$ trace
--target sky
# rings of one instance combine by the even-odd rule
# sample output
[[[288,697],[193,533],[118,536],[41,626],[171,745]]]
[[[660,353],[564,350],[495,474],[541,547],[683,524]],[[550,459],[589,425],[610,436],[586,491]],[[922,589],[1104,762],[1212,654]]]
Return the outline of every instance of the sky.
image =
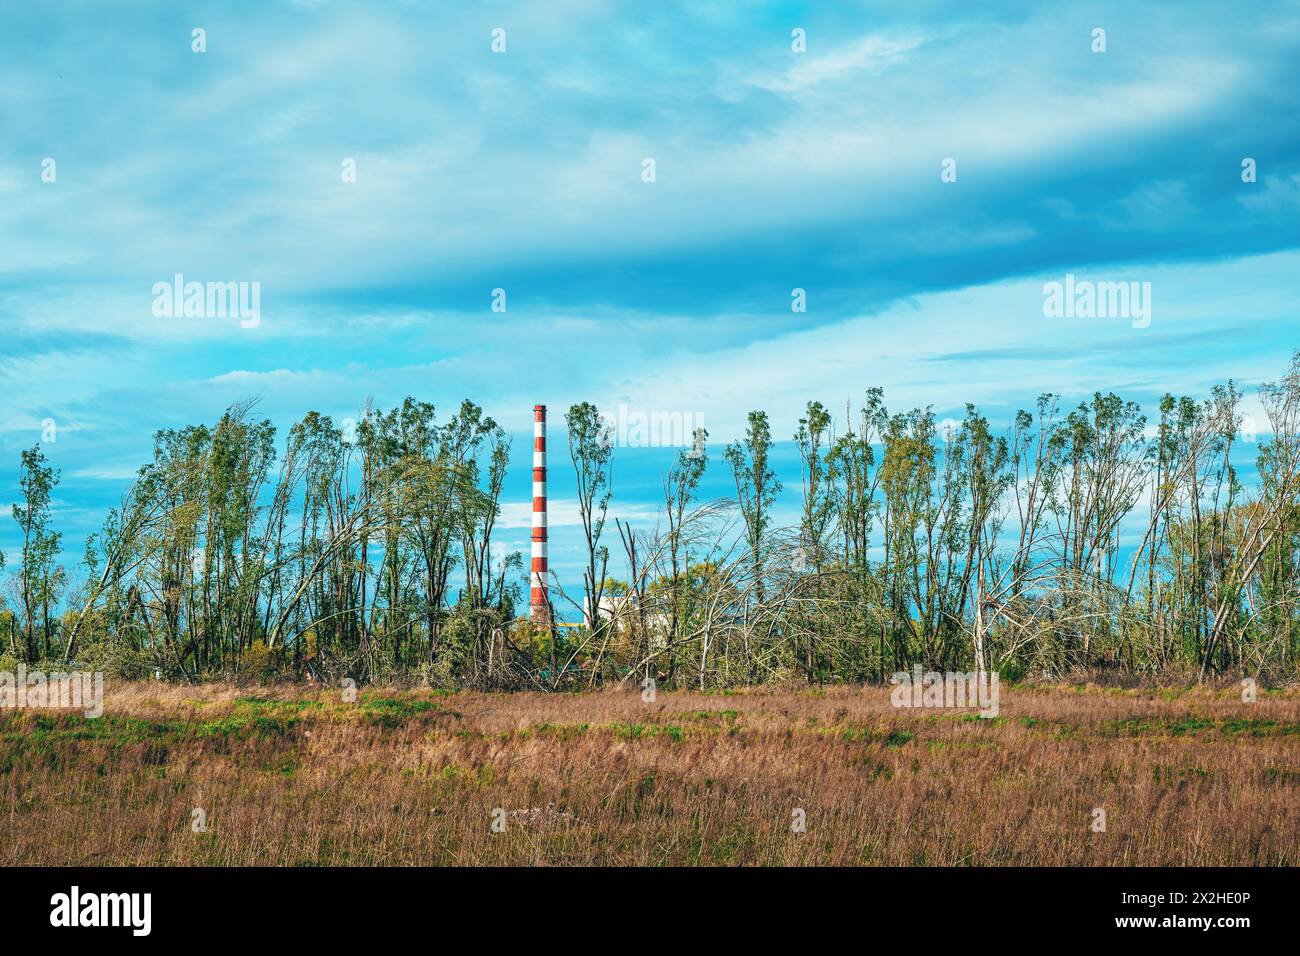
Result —
[[[1046,390],[1072,405],[1101,389],[1152,407],[1165,392],[1204,398],[1213,384],[1236,379],[1258,415],[1257,384],[1279,378],[1300,336],[1300,3],[875,3],[349,2],[126,3],[0,4],[0,548],[13,558],[19,451],[39,441],[63,478],[55,497],[56,524],[72,557],[149,456],[155,430],[216,420],[227,405],[250,398],[282,431],[310,409],[341,419],[415,395],[448,415],[469,397],[516,436],[501,545],[528,553],[531,406],[551,408],[552,568],[571,581],[578,577],[572,473],[564,460],[563,409],[584,399],[613,414],[673,414],[708,428],[711,460],[704,495],[726,495],[732,481],[718,454],[752,409],[767,410],[777,439],[785,514],[797,508],[798,458],[788,441],[809,399],[842,413],[880,385],[891,409],[926,406],[955,419],[971,401],[999,427]],[[616,447],[613,512],[648,527],[674,447]],[[158,315],[155,285],[184,281],[258,283],[258,317]],[[1075,281],[1136,283],[1148,307],[1143,317],[1049,315],[1044,288]]]

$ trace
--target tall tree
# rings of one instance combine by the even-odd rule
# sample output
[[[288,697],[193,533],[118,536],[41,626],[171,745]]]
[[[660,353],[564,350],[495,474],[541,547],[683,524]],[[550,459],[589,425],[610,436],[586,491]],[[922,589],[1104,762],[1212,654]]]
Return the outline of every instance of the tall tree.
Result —
[[[675,673],[677,660],[677,646],[682,636],[683,599],[687,588],[686,572],[690,561],[689,542],[684,535],[687,510],[696,495],[707,465],[706,441],[708,432],[701,427],[696,430],[693,449],[679,451],[675,461],[664,480],[663,486],[668,534],[666,553],[668,560],[668,646],[666,671],[670,680]]]
[[[583,574],[584,608],[596,643],[601,644],[602,628],[600,608],[604,590],[609,550],[600,544],[609,506],[613,440],[612,429],[601,417],[595,405],[583,402],[572,406],[565,414],[569,451],[575,474],[579,514],[584,536],[585,568]]]
[[[748,413],[746,433],[742,441],[730,443],[723,455],[731,466],[753,572],[753,589],[757,602],[762,603],[764,592],[764,565],[763,558],[765,535],[771,523],[770,510],[782,486],[770,464],[772,442],[767,412],[755,410]]]
[[[55,600],[59,571],[55,563],[61,539],[61,534],[49,530],[52,492],[59,482],[60,472],[48,465],[47,459],[39,444],[21,453],[19,483],[23,501],[12,505],[12,515],[22,533],[20,584],[27,655],[29,660],[36,660],[40,654],[50,654],[51,640],[51,610]],[[35,636],[38,616],[40,620],[41,636],[39,645]]]

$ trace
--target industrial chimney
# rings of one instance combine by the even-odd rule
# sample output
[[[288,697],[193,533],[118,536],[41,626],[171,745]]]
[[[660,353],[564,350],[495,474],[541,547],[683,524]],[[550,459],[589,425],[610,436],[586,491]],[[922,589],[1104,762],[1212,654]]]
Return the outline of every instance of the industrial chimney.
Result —
[[[547,555],[547,497],[546,474],[546,405],[534,405],[533,494],[531,564],[530,620],[535,624],[546,625],[550,624],[550,616],[547,589],[548,564]]]

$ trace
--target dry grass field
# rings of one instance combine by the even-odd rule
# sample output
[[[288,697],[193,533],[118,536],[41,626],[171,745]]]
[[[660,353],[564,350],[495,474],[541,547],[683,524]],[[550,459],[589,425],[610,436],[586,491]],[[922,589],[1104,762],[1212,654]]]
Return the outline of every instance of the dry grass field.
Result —
[[[567,865],[1300,865],[1300,692],[1261,692],[1256,703],[1243,704],[1238,691],[1003,686],[1001,716],[982,720],[969,711],[894,710],[886,688],[759,690],[725,694],[661,692],[651,704],[629,689],[562,695],[366,690],[351,704],[336,690],[137,684],[106,687],[104,717],[92,721],[64,711],[0,711],[0,864],[146,865]],[[1094,808],[1105,809],[1105,832],[1093,832]],[[792,831],[800,808],[806,832]]]

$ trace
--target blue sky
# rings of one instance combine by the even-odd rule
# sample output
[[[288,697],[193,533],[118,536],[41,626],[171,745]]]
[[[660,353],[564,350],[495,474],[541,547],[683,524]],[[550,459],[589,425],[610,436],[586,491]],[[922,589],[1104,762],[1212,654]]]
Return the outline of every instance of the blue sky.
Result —
[[[715,448],[736,435],[749,408],[767,409],[778,437],[790,436],[809,398],[839,410],[879,384],[892,408],[931,404],[942,418],[973,401],[998,424],[1048,389],[1073,402],[1103,388],[1150,405],[1165,391],[1200,396],[1231,376],[1248,388],[1277,377],[1300,338],[1300,3],[1138,3],[1019,4],[853,3],[304,3],[5,3],[0,15],[0,462],[0,548],[13,552],[18,451],[38,441],[45,418],[59,427],[46,453],[63,472],[57,519],[73,554],[149,453],[154,430],[215,419],[230,402],[250,397],[283,429],[310,408],[340,418],[414,394],[449,413],[467,396],[517,434],[505,543],[527,551],[528,431],[533,403],[551,406],[553,446],[562,447],[559,413],[574,401],[701,416]],[[245,330],[232,318],[156,318],[151,287],[179,272],[191,280],[260,282],[261,324]],[[1151,282],[1152,322],[1044,317],[1042,285],[1069,274],[1096,281]],[[672,449],[617,449],[614,510],[647,521]],[[571,475],[553,459],[553,566],[572,574]],[[789,508],[796,504],[797,460],[789,447],[781,453]],[[714,454],[707,493],[725,494],[730,481]],[[791,289],[806,289],[807,312],[791,312]],[[507,312],[491,311],[494,288],[506,289]],[[206,30],[206,53],[192,52],[193,29]],[[1242,182],[1244,158],[1256,160],[1257,182]],[[493,29],[505,29],[506,52],[491,51]],[[806,31],[806,53],[792,51],[793,29]],[[1106,52],[1093,52],[1093,29],[1106,30]],[[42,182],[44,159],[56,160],[57,180]],[[947,158],[956,159],[957,181],[940,180]],[[655,159],[655,182],[642,181],[643,159]],[[344,160],[356,160],[356,182],[341,178]]]

